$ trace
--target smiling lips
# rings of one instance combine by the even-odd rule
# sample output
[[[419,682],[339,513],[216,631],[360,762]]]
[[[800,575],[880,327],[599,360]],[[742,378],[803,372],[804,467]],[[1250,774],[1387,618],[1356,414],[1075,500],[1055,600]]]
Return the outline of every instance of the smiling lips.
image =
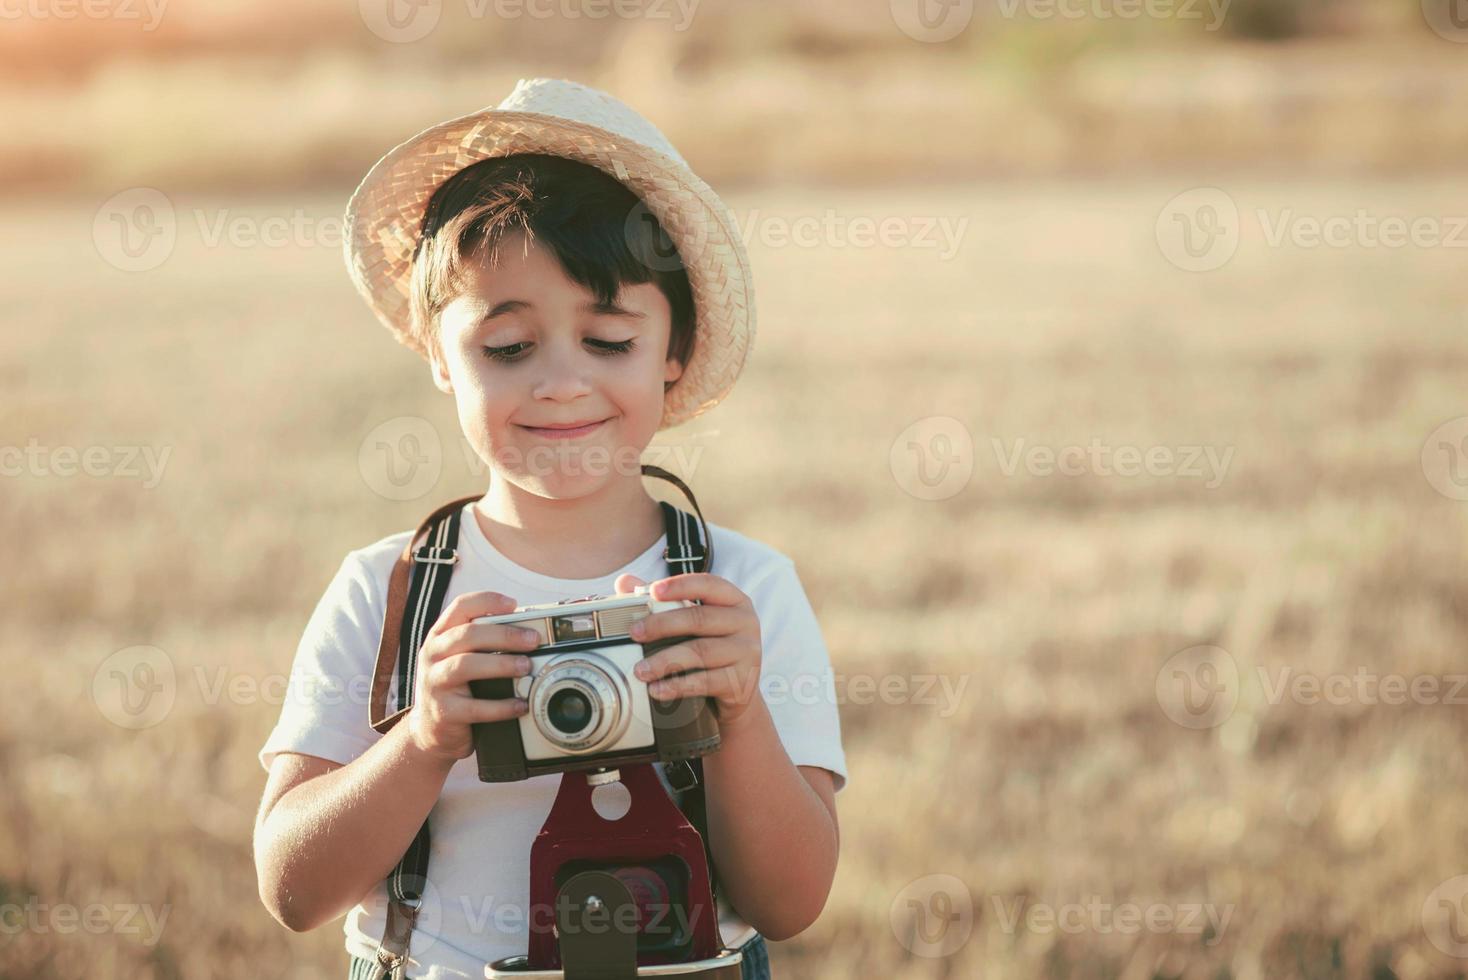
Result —
[[[552,439],[567,439],[576,438],[590,433],[596,430],[608,420],[603,420],[567,427],[544,427],[520,426],[525,430],[543,438]]]

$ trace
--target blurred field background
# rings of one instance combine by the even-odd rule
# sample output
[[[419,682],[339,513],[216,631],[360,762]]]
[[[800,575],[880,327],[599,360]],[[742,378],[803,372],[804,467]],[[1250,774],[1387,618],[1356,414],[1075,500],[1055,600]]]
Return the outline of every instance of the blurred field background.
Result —
[[[649,18],[475,17],[450,2],[425,38],[396,44],[373,32],[371,4],[173,1],[151,31],[124,17],[63,19],[36,2],[0,24],[0,262],[0,447],[144,447],[167,462],[160,478],[24,472],[1,477],[7,708],[0,721],[0,978],[338,977],[346,970],[339,923],[297,936],[276,925],[257,901],[249,837],[264,778],[254,757],[279,710],[252,686],[286,673],[304,622],[345,552],[413,525],[437,503],[483,488],[485,473],[466,462],[452,404],[372,319],[347,282],[334,225],[355,182],[385,149],[430,124],[499,100],[520,76],[561,75],[609,89],[655,121],[749,227],[761,328],[749,369],[725,404],[657,441],[679,452],[707,515],[792,555],[819,615],[839,678],[946,679],[958,701],[848,696],[841,710],[852,784],[840,797],[843,863],[823,919],[773,952],[776,977],[1433,978],[1468,972],[1468,801],[1462,680],[1468,631],[1461,428],[1434,431],[1468,413],[1468,234],[1434,247],[1270,241],[1283,216],[1428,218],[1449,238],[1468,209],[1468,49],[1417,3],[1235,0],[1217,30],[1173,18],[1046,17],[1042,8],[980,4],[965,29],[942,43],[910,37],[887,3],[702,3],[684,31]],[[1217,482],[1189,475],[1062,474],[1005,465],[1013,447],[1062,447],[1207,447],[1229,459]],[[443,440],[441,477],[415,500],[385,500],[358,462],[370,433],[400,417],[425,418]],[[163,650],[177,680],[172,710],[148,728],[123,728],[94,683],[112,654],[140,644]],[[1169,657],[1215,644],[1238,669],[1234,710],[1206,728],[1179,724],[1166,691]],[[1237,252],[1204,272],[1166,242],[1170,201],[1216,187],[1239,209]],[[163,193],[177,239],[161,263],[133,272],[105,240],[107,202],[143,187]],[[1280,670],[1321,678],[1393,675],[1439,681],[1439,696],[1397,704],[1270,697]],[[1128,904],[1186,918],[1199,905],[1228,916],[1221,930],[1122,929],[1087,914],[1065,929],[1011,913]],[[903,243],[863,245],[836,231],[807,246],[781,241],[778,227],[829,213],[904,229]],[[973,472],[939,499],[926,499],[905,444]],[[285,219],[301,229],[272,244],[210,229],[262,230]],[[67,928],[54,909],[103,907],[99,929]],[[952,250],[918,243],[929,219],[959,232]],[[139,905],[163,917],[157,940],[118,911]]]

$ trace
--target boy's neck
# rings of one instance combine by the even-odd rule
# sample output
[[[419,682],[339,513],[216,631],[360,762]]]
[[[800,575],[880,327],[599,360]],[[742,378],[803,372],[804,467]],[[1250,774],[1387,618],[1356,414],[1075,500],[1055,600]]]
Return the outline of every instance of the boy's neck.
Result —
[[[583,579],[597,578],[615,572],[644,552],[664,534],[663,516],[657,501],[648,494],[639,476],[617,475],[593,495],[567,500],[548,499],[527,491],[500,477],[492,480],[489,490],[472,508],[482,531],[500,553],[527,570],[556,578]]]

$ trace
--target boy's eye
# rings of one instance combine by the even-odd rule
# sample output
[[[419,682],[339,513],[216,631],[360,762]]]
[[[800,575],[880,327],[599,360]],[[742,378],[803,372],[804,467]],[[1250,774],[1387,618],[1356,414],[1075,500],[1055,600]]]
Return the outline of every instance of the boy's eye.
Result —
[[[524,342],[500,347],[484,347],[484,355],[492,360],[506,362],[518,360],[530,345]],[[629,352],[635,348],[635,341],[612,342],[593,339],[586,340],[594,349],[607,356]]]
[[[621,342],[612,342],[597,340],[588,340],[589,343],[607,353],[612,354],[626,353],[630,351],[634,348],[634,341],[630,340]]]
[[[485,355],[492,360],[501,361],[511,361],[517,359],[523,349],[529,345],[522,343],[500,347],[493,347],[485,346],[484,351]]]

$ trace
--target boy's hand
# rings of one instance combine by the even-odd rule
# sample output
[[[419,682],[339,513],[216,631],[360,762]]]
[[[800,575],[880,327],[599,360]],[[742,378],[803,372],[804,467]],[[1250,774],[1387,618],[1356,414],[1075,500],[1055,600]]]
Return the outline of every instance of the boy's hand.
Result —
[[[503,721],[521,716],[527,709],[524,699],[477,699],[470,693],[469,680],[518,677],[530,673],[529,659],[518,655],[539,645],[539,634],[507,624],[473,624],[475,618],[513,612],[517,604],[512,598],[493,592],[464,593],[453,600],[430,629],[420,649],[412,708],[404,719],[414,743],[421,751],[451,764],[473,752],[472,723]]]
[[[638,677],[649,683],[649,695],[660,701],[693,696],[706,696],[716,699],[721,726],[733,726],[760,694],[758,685],[762,654],[760,623],[752,601],[728,580],[708,573],[688,573],[654,581],[649,590],[652,598],[662,600],[700,600],[702,604],[649,615],[632,626],[632,638],[642,643],[670,637],[689,636],[689,640],[663,649],[640,662],[634,671]],[[644,583],[634,575],[622,575],[615,584],[618,592],[629,592]]]

